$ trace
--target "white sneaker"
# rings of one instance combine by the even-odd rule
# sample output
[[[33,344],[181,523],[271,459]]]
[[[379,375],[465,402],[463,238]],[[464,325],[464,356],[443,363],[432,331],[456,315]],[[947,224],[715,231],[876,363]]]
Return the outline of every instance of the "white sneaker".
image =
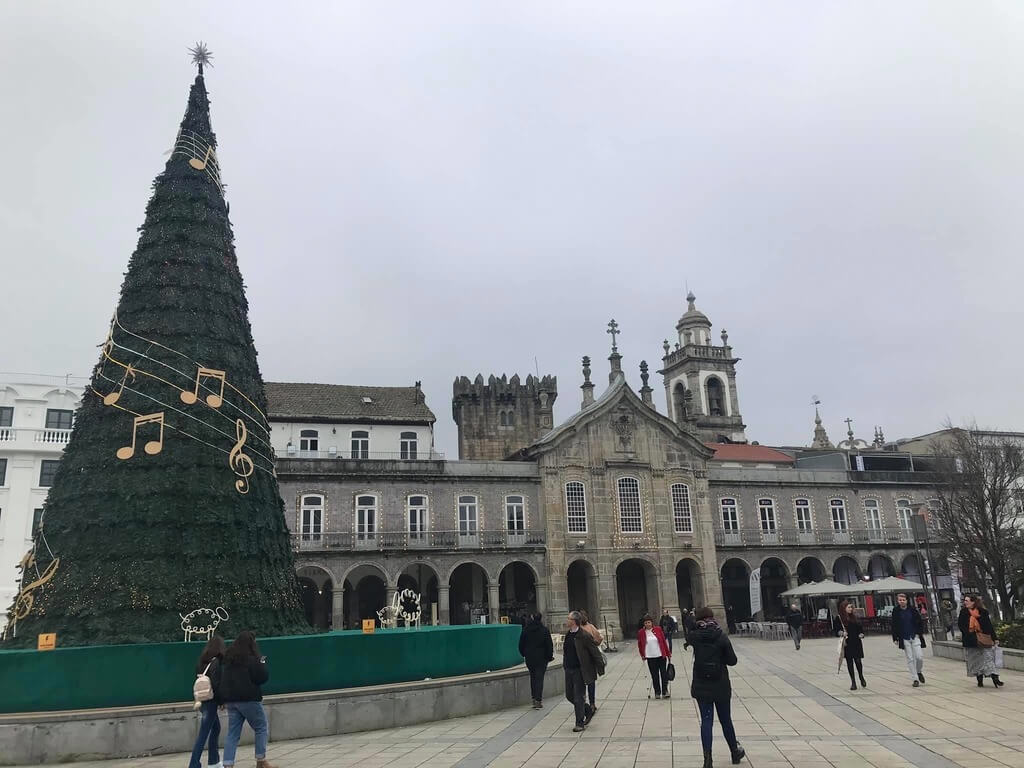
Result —
[[[208,768],[223,768],[223,766],[222,762],[218,762],[218,763],[209,765]]]

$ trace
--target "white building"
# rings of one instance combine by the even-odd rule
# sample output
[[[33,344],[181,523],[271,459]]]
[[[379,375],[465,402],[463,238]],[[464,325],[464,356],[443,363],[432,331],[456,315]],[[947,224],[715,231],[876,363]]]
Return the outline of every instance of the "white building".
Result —
[[[441,457],[433,449],[433,426],[436,418],[427,406],[419,382],[414,387],[378,387],[322,384],[265,382],[269,419],[271,425],[271,442],[278,458],[319,458],[419,460]]]
[[[40,520],[43,505],[64,448],[70,438],[75,411],[80,404],[86,379],[76,377],[0,374],[0,627],[5,621],[4,615],[17,593],[18,565],[32,545],[33,533]]]

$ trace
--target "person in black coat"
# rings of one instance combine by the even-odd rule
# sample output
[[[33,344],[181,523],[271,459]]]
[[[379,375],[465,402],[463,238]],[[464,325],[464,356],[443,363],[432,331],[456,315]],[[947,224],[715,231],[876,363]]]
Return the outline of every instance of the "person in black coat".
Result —
[[[800,651],[802,636],[802,627],[804,619],[803,615],[796,604],[792,604],[785,620],[789,628],[791,636],[794,642],[795,650]]]
[[[684,650],[689,649],[689,643],[688,639],[690,634],[696,629],[696,619],[695,619],[693,610],[684,610],[683,617],[682,617],[684,637]]]
[[[248,722],[255,733],[255,755],[257,768],[274,768],[266,760],[268,736],[268,723],[262,703],[262,686],[269,678],[266,657],[261,655],[252,632],[243,631],[225,653],[221,672],[218,698],[225,703],[228,714],[228,732],[225,744],[223,766],[229,768],[234,765],[236,752],[244,722]]]
[[[923,673],[924,661],[922,651],[927,647],[924,635],[924,623],[919,612],[910,605],[906,593],[899,593],[897,597],[897,604],[893,610],[891,619],[892,625],[892,639],[905,654],[909,674],[914,688],[926,682]]]
[[[532,700],[534,708],[542,708],[543,688],[547,665],[554,660],[553,653],[553,643],[551,633],[542,623],[542,613],[533,613],[522,630],[519,642],[519,653],[523,657],[530,674]]]
[[[678,628],[678,624],[674,617],[670,615],[667,608],[665,608],[662,615],[659,620],[659,625],[667,641],[670,653],[672,650],[673,636]]]
[[[995,689],[1006,685],[1000,680],[995,663],[995,648],[998,644],[998,638],[989,614],[981,597],[976,595],[964,596],[964,605],[959,614],[958,623],[961,634],[962,645],[965,649],[965,657],[968,676],[976,677],[978,687],[984,687],[984,677],[991,676]],[[978,636],[987,635],[987,639]]]
[[[712,753],[714,714],[717,710],[723,733],[731,752],[732,764],[738,764],[746,753],[737,741],[731,717],[731,686],[729,678],[728,667],[737,665],[738,661],[728,636],[723,633],[710,608],[705,607],[698,610],[695,616],[696,626],[687,639],[693,650],[693,668],[691,688],[691,696],[697,700],[701,718],[701,736],[706,768],[712,768]]]
[[[843,630],[845,639],[844,648],[844,654],[851,682],[851,690],[858,690],[854,674],[855,665],[862,687],[866,688],[867,686],[863,673],[862,661],[864,654],[862,641],[864,636],[863,626],[855,611],[853,603],[845,603],[840,614],[843,625]]]

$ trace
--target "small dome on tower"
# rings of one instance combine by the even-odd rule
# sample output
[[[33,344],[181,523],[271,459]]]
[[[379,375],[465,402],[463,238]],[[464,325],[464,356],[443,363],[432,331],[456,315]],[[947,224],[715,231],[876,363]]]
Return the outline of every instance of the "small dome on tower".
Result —
[[[680,331],[685,328],[696,327],[704,327],[710,329],[711,325],[710,321],[704,313],[696,309],[695,304],[695,296],[691,290],[687,296],[688,308],[677,324],[676,328]]]

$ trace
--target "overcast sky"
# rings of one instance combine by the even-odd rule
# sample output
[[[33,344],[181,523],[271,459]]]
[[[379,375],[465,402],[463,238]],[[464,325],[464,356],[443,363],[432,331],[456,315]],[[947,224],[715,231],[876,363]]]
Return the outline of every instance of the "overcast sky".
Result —
[[[194,73],[185,49],[202,38],[216,55],[206,81],[261,369],[266,380],[424,386],[442,450],[456,454],[450,385],[457,375],[543,372],[559,376],[558,421],[579,408],[580,356],[594,357],[596,382],[606,382],[610,317],[620,322],[623,363],[636,389],[641,358],[658,371],[664,337],[673,340],[688,284],[716,328],[727,327],[738,364],[740,406],[750,440],[807,445],[813,432],[811,396],[817,393],[831,438],[841,439],[847,415],[866,440],[878,423],[890,439],[931,431],[949,419],[1024,430],[1021,230],[1024,225],[1024,5],[1014,2],[573,2],[273,3],[182,2],[0,3],[0,94],[3,155],[0,191],[0,371],[88,374],[97,357],[154,179],[172,145]],[[664,412],[664,390],[655,374],[656,403]]]

